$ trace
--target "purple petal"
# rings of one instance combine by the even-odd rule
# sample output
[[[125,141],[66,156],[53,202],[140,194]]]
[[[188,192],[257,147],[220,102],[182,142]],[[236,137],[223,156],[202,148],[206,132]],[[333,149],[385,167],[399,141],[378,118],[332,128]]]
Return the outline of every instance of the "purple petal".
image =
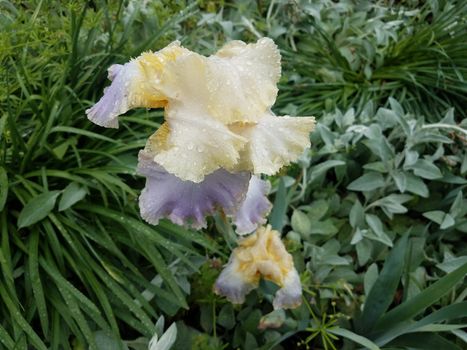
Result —
[[[222,169],[216,171],[206,176],[203,182],[198,183],[182,180],[174,175],[169,173],[162,167],[153,161],[153,156],[146,149],[139,152],[138,172],[147,177],[146,185],[141,194],[139,200],[141,215],[144,220],[152,224],[157,224],[160,219],[166,217],[176,224],[190,226],[197,229],[206,226],[206,216],[211,215],[219,208],[232,213],[243,199],[247,190],[250,174],[245,172],[234,174]]]
[[[233,252],[228,263],[219,276],[216,281],[213,288],[214,292],[218,295],[225,296],[232,304],[242,304],[245,300],[247,294],[258,286],[259,278],[249,279],[243,275],[239,265],[240,263]]]
[[[258,226],[266,222],[265,216],[268,214],[272,206],[267,197],[267,195],[270,189],[270,182],[262,180],[256,176],[252,176],[250,180],[247,194],[245,199],[234,216],[234,222],[236,226],[236,230],[237,234],[243,235],[251,232],[257,229]]]
[[[86,113],[89,120],[100,126],[110,128],[118,128],[118,116],[126,112],[130,109],[128,99],[130,94],[131,84],[131,80],[135,75],[139,74],[137,64],[133,61],[132,61],[123,65],[112,65],[108,70],[108,78],[113,81],[110,86],[105,89],[103,97],[92,107],[86,110]]]
[[[292,309],[297,307],[301,305],[302,299],[302,289],[299,275],[295,268],[292,268],[285,277],[283,287],[277,291],[275,297],[273,301],[273,305],[274,309]]]

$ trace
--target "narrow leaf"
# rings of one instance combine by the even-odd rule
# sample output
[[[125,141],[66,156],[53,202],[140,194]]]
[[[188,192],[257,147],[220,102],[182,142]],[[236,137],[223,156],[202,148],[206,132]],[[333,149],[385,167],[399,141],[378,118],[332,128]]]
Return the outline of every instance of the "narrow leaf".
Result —
[[[328,332],[348,339],[354,342],[363,346],[367,349],[372,350],[380,350],[380,348],[374,343],[370,340],[360,335],[354,333],[346,329],[340,328],[332,328],[328,330]]]
[[[378,278],[374,284],[365,302],[363,313],[360,320],[360,329],[361,333],[366,333],[372,329],[378,320],[387,309],[391,303],[400,280],[403,270],[407,245],[408,234],[407,234],[400,238],[389,254]]]
[[[454,271],[446,275],[412,298],[388,312],[385,316],[380,319],[375,329],[387,329],[395,326],[399,323],[408,320],[422,312],[428,307],[439,300],[444,295],[450,291],[456,284],[464,279],[467,273],[467,263],[466,263]]]
[[[0,167],[0,212],[2,211],[5,205],[7,199],[8,193],[8,178],[6,170],[2,167]]]

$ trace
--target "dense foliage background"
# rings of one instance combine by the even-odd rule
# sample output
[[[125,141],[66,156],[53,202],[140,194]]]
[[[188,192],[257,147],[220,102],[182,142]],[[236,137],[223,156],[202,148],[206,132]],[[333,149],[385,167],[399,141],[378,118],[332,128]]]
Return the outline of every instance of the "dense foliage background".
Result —
[[[345,1],[201,1],[197,2],[121,1],[1,1],[0,11],[0,349],[147,349],[149,340],[175,323],[178,335],[173,349],[463,349],[467,342],[467,291],[464,279],[467,272],[467,149],[467,5],[466,1]],[[88,122],[83,111],[99,99],[106,84],[106,68],[113,63],[122,63],[146,50],[157,50],[178,38],[187,48],[209,55],[230,39],[254,41],[265,35],[277,41],[284,59],[276,114],[315,115],[320,124],[311,136],[313,147],[293,166],[271,179],[273,185],[271,223],[281,231],[301,275],[305,303],[297,310],[272,312],[271,299],[276,286],[266,282],[249,295],[245,304],[237,307],[212,294],[211,287],[236,240],[232,229],[220,216],[211,221],[207,230],[192,232],[166,222],[152,228],[140,219],[136,199],[145,181],[135,175],[136,153],[163,120],[161,110],[138,110],[125,114],[119,130],[105,130]],[[174,334],[174,326],[163,340]]]

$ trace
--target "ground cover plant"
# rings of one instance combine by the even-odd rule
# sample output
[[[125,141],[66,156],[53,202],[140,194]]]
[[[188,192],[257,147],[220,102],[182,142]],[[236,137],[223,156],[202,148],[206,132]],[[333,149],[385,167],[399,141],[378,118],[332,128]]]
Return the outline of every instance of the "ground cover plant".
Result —
[[[163,349],[309,349],[463,349],[467,341],[466,258],[467,207],[466,203],[467,53],[467,5],[462,1],[262,1],[174,3],[128,1],[54,2],[0,2],[0,349],[147,349],[149,345]],[[270,178],[273,209],[268,220],[282,235],[300,273],[303,287],[303,306],[294,310],[272,310],[271,301],[277,286],[263,281],[259,289],[249,294],[244,304],[237,307],[212,293],[212,286],[234,246],[234,232],[220,215],[209,222],[207,230],[191,231],[162,220],[156,227],[142,222],[136,202],[145,180],[135,174],[137,152],[162,121],[161,111],[136,110],[121,117],[119,130],[104,130],[89,123],[83,112],[97,101],[106,83],[107,66],[124,62],[146,50],[157,50],[178,38],[188,48],[210,55],[232,38],[252,42],[263,36],[271,37],[281,49],[283,69],[276,114],[314,115],[318,122],[310,150],[301,156],[299,163]]]

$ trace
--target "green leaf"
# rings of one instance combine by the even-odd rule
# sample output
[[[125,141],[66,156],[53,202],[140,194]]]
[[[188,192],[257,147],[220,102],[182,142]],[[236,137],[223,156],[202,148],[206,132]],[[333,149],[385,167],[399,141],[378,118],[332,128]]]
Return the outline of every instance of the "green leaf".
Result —
[[[442,178],[442,174],[438,167],[436,166],[432,163],[426,160],[422,159],[418,159],[415,164],[412,165],[411,168],[414,172],[414,174],[423,178],[430,180]]]
[[[59,202],[59,211],[63,211],[69,208],[82,199],[86,196],[87,192],[86,188],[81,186],[75,182],[71,182],[65,189],[63,193]]]
[[[410,333],[402,336],[396,339],[392,342],[388,344],[388,347],[405,348],[420,350],[463,350],[453,343],[449,341],[443,337],[437,334],[423,333]]]
[[[409,173],[405,173],[406,181],[406,190],[415,194],[417,194],[421,196],[422,197],[426,198],[429,196],[429,192],[428,188],[425,184],[420,178],[413,175]]]
[[[294,210],[294,211],[291,218],[291,225],[293,230],[303,235],[307,235],[310,233],[311,229],[311,221],[307,215],[301,211],[299,210]]]
[[[348,190],[357,191],[371,191],[384,186],[385,184],[384,177],[380,173],[374,172],[366,173],[349,184],[347,187]]]
[[[338,229],[334,224],[332,219],[327,219],[327,220],[315,222],[311,226],[310,233],[314,235],[332,235],[336,234],[339,230]]]
[[[365,295],[369,296],[368,295],[372,288],[378,277],[378,267],[375,262],[368,267],[368,268],[364,276],[364,287]]]
[[[380,350],[380,348],[374,343],[370,340],[360,335],[354,333],[346,329],[335,327],[337,328],[332,328],[328,329],[328,332],[348,339],[358,344],[363,346],[367,349],[372,350]]]
[[[114,336],[112,336],[103,331],[96,331],[94,334],[94,340],[96,344],[98,350],[128,350],[128,348],[121,340]]]
[[[160,338],[159,340],[154,342],[150,342],[149,346],[149,350],[170,350],[175,342],[177,337],[177,327],[175,321]]]
[[[393,298],[401,277],[405,263],[405,258],[407,246],[408,234],[406,234],[400,238],[389,254],[378,278],[374,284],[365,302],[363,312],[359,322],[360,333],[366,333],[372,329],[392,302]]]
[[[379,320],[375,328],[379,330],[387,329],[394,327],[401,322],[409,320],[413,317],[426,310],[431,305],[439,300],[444,295],[450,291],[456,284],[464,279],[467,273],[467,263],[443,277],[415,296],[390,311]]]
[[[308,215],[311,219],[316,221],[322,218],[327,212],[329,208],[329,202],[325,200],[319,199],[311,203],[311,204],[306,210]]]
[[[349,219],[350,225],[354,228],[362,226],[364,222],[364,209],[359,200],[357,199],[356,199],[354,204],[351,209],[349,215]]]
[[[422,215],[432,221],[440,225],[443,221],[444,218],[446,214],[445,212],[438,210],[433,210],[435,211],[431,211],[423,213]]]
[[[381,221],[378,216],[371,214],[365,214],[365,219],[367,223],[371,229],[376,235],[378,238],[378,240],[390,247],[394,246],[390,238],[386,234]]]
[[[344,161],[340,160],[327,160],[323,162],[318,164],[317,164],[310,168],[310,177],[309,182],[311,182],[321,175],[323,174],[330,169],[338,166],[342,166],[346,164]]]
[[[456,196],[455,200],[454,201],[451,206],[449,213],[455,218],[456,218],[463,214],[461,213],[463,212],[465,207],[464,204],[464,202],[463,193],[461,189]],[[1,212],[1,207],[0,210]]]
[[[447,214],[446,214],[443,220],[443,221],[440,226],[440,229],[446,229],[455,225],[455,220],[449,213]]]
[[[394,339],[404,334],[421,331],[421,329],[428,330],[424,327],[436,325],[438,323],[452,320],[460,318],[467,314],[467,302],[462,302],[449,305],[433,312],[427,316],[416,322],[405,322],[396,327],[385,329],[384,333],[374,341],[381,346],[385,345]]]
[[[49,327],[49,322],[46,304],[45,300],[45,296],[39,270],[38,254],[39,244],[39,233],[36,229],[31,235],[28,243],[29,249],[29,255],[28,264],[29,274],[31,282],[35,304],[37,308],[42,331],[47,338]]]
[[[447,273],[449,273],[455,270],[463,265],[467,263],[467,255],[463,255],[465,256],[453,257],[449,258],[451,259],[446,259],[441,263],[437,264],[436,267]]]
[[[9,184],[8,186],[8,176],[6,170],[2,167],[0,167],[0,212],[3,210],[7,200]]]
[[[454,225],[455,225],[455,219],[449,214],[439,210],[433,210],[435,211],[431,211],[423,213],[423,216],[440,225],[440,229],[446,229]]]
[[[274,230],[281,231],[284,225],[285,218],[287,207],[287,195],[284,180],[283,178],[280,178],[279,183],[274,202],[273,208],[269,217],[269,221],[271,225]]]
[[[57,198],[61,191],[49,191],[41,194],[35,197],[26,204],[23,208],[19,215],[18,220],[18,228],[26,227],[38,222],[46,217],[53,209]]]
[[[217,318],[217,323],[223,327],[229,330],[233,328],[234,327],[236,323],[235,316],[232,304],[229,303],[224,305],[221,309]]]

